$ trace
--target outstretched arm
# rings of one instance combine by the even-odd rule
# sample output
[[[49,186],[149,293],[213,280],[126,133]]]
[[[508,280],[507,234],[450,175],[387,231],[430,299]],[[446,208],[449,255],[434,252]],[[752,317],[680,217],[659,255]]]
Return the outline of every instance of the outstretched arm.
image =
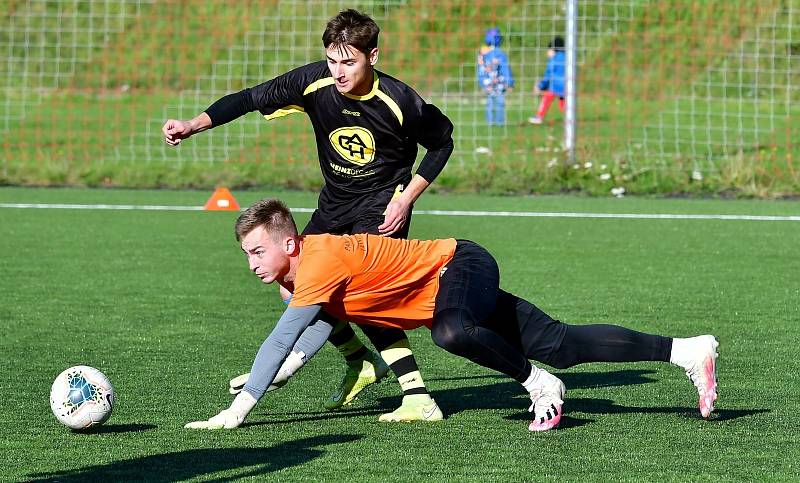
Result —
[[[271,384],[267,387],[266,392],[276,390],[282,387],[311,359],[327,340],[338,321],[322,311],[318,321],[308,326],[298,340],[290,353],[283,362]],[[229,385],[229,393],[236,395],[242,391],[250,378],[250,371],[231,379]]]
[[[167,144],[174,146],[180,144],[181,140],[208,129],[227,123],[240,117],[256,108],[250,95],[251,89],[244,90],[224,96],[216,101],[203,112],[191,120],[178,120],[168,119],[162,128]]]
[[[323,321],[318,321],[321,310],[320,304],[301,307],[288,307],[268,338],[263,342],[255,358],[251,371],[251,375],[243,390],[250,393],[255,399],[260,399],[266,391],[267,387],[272,383],[279,368],[291,350],[312,323],[327,326],[327,330],[315,331],[327,336],[316,339],[318,344],[317,348],[308,348],[309,352],[315,353],[324,343],[333,327]]]
[[[317,321],[321,308],[320,304],[301,307],[288,307],[270,334],[262,344],[257,354],[251,370],[251,375],[243,391],[238,394],[230,407],[206,421],[198,421],[189,423],[184,427],[194,429],[229,429],[237,427],[241,424],[273,381],[281,365],[297,342],[299,337],[313,322]]]

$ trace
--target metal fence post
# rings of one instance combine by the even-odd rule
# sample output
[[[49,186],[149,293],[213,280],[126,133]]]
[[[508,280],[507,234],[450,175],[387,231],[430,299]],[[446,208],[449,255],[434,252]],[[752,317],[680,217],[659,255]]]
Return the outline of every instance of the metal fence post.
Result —
[[[565,137],[564,141],[566,153],[566,162],[571,165],[576,162],[575,148],[576,132],[576,70],[577,58],[576,54],[577,46],[577,0],[566,0],[566,72],[565,70],[566,80],[565,92],[566,96],[565,131]]]

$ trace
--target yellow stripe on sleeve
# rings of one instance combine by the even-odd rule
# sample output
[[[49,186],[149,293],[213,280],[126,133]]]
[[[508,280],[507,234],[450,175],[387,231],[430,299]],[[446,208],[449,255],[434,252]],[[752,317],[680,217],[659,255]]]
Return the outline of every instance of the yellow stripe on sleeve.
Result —
[[[271,120],[291,114],[296,113],[303,113],[305,109],[300,106],[294,105],[291,105],[278,109],[274,112],[263,117],[267,120]]]
[[[315,91],[327,86],[334,84],[334,80],[333,77],[328,77],[321,79],[314,82],[307,87],[306,88],[303,93],[304,96]]]

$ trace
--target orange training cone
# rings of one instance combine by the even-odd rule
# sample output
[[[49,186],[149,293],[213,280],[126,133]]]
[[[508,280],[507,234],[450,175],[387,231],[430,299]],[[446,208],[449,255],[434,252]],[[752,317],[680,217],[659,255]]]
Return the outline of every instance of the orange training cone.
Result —
[[[231,193],[227,188],[217,188],[205,204],[204,207],[205,210],[228,211],[239,211],[240,207],[238,203]]]

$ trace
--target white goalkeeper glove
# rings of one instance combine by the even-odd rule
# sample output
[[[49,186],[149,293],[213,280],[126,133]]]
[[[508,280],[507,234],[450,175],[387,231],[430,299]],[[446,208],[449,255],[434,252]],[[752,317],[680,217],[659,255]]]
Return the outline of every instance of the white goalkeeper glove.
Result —
[[[270,386],[268,387],[266,393],[280,388],[287,384],[288,380],[304,365],[303,359],[306,355],[302,352],[298,352],[292,351],[284,361]],[[229,393],[235,395],[240,393],[248,381],[251,373],[245,373],[230,380],[229,385]]]
[[[249,379],[250,373],[241,374],[230,380],[229,385],[229,393],[235,395],[240,393],[246,384]],[[267,393],[268,392],[273,389],[274,383],[267,389]]]
[[[253,408],[256,405],[257,401],[253,396],[246,392],[240,392],[234,400],[229,408],[222,411],[208,420],[191,422],[186,424],[183,428],[192,429],[206,429],[210,430],[225,429],[232,429],[238,427],[242,423]]]

